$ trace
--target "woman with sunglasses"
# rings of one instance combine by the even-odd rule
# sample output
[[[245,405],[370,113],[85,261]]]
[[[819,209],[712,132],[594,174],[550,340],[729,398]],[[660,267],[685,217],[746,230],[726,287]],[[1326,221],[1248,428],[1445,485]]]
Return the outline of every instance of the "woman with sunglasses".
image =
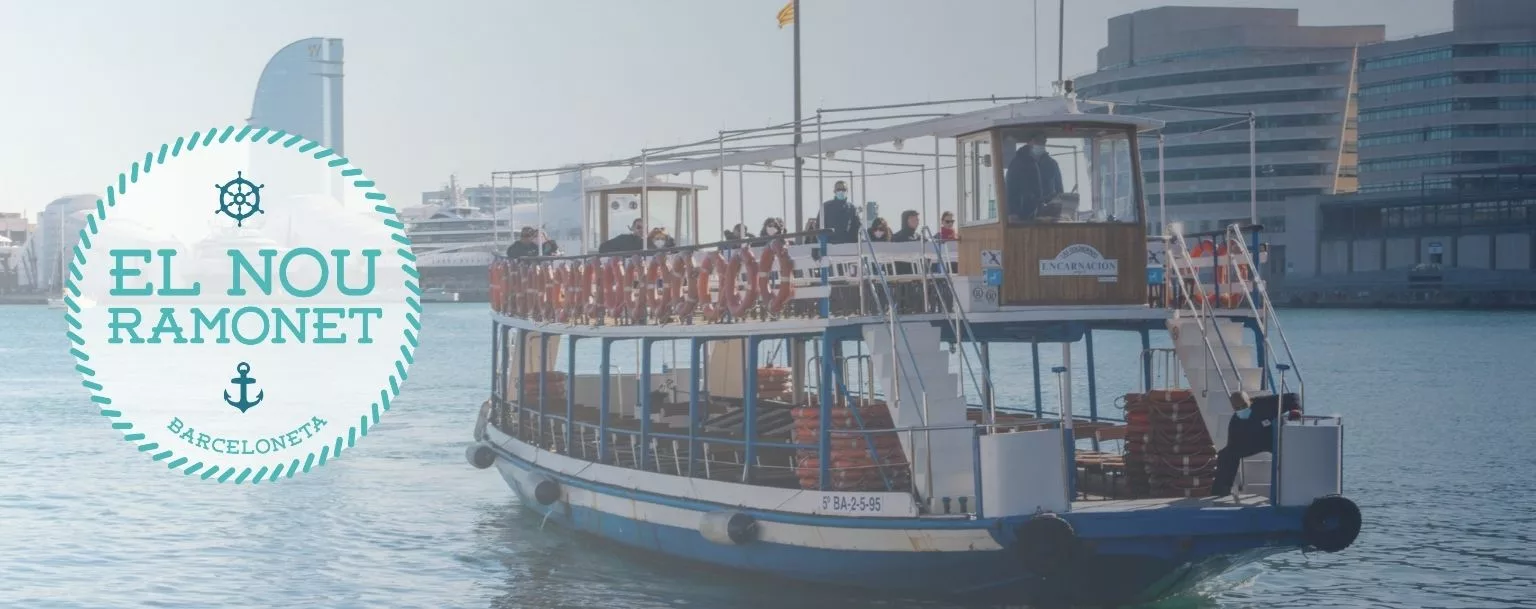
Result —
[[[942,226],[938,235],[938,239],[942,241],[957,240],[958,237],[955,228],[955,217],[953,212],[946,211],[941,214],[941,222]]]

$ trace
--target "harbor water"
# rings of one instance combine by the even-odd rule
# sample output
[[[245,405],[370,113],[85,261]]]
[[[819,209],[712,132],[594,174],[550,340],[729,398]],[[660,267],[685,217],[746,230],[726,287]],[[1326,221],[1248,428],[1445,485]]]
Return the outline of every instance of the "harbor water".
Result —
[[[738,576],[640,554],[568,534],[524,512],[498,475],[468,466],[462,452],[489,384],[489,327],[484,304],[428,304],[415,365],[395,407],[356,449],[306,475],[272,484],[224,485],[185,478],[140,454],[99,416],[74,372],[60,311],[31,305],[0,308],[0,553],[0,607],[50,608],[291,606],[296,607],[548,608],[935,607],[939,604]],[[1239,570],[1160,607],[1536,607],[1536,453],[1526,448],[1536,429],[1530,405],[1536,390],[1536,313],[1284,310],[1280,315],[1306,379],[1308,412],[1345,416],[1345,490],[1362,508],[1366,525],[1356,545],[1337,555],[1291,553]],[[1098,412],[1115,415],[1114,397],[1136,388],[1139,339],[1133,334],[1096,333]],[[1033,408],[1028,346],[992,350],[1000,401]],[[1089,412],[1081,344],[1073,357],[1075,412]],[[1041,347],[1048,409],[1056,404],[1049,369],[1061,359],[1059,346]]]

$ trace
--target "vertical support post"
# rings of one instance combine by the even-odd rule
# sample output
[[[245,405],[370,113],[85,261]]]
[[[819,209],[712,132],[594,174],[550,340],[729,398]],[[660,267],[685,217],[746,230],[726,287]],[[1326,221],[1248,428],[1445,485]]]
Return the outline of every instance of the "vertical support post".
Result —
[[[502,346],[502,334],[499,322],[492,320],[492,336],[491,353],[492,357],[491,384],[493,403],[502,401],[504,394],[500,381],[505,369],[501,356]]]
[[[821,285],[829,288],[828,293],[820,299],[820,318],[825,319],[830,317],[830,264],[828,256],[828,239],[825,227],[820,227],[818,237],[820,255],[819,266],[820,264]]]
[[[544,434],[547,424],[547,373],[549,369],[548,354],[548,335],[542,332],[539,334],[540,346],[538,381],[539,417],[537,438],[541,448],[548,448]]]
[[[982,393],[983,405],[987,412],[989,423],[996,423],[996,417],[995,400],[993,392],[993,386],[990,374],[990,343],[986,341],[981,341],[979,347],[979,356],[982,373]]]
[[[1035,413],[1036,419],[1043,419],[1043,394],[1041,384],[1040,358],[1038,342],[1031,341],[1032,366],[1034,393]]]
[[[1250,112],[1248,120],[1250,164],[1250,193],[1251,197],[1250,210],[1250,225],[1258,225],[1257,200],[1257,176],[1256,137],[1256,116],[1255,112]]]
[[[527,442],[528,438],[524,437],[526,428],[524,418],[527,413],[526,404],[526,385],[525,381],[527,363],[526,358],[526,342],[529,331],[520,329],[517,332],[517,339],[515,347],[517,351],[517,375],[515,379],[517,384],[518,424],[518,439]]]
[[[823,491],[831,490],[830,479],[831,433],[832,411],[831,371],[833,352],[830,331],[823,331],[821,338],[821,354],[818,360],[818,378],[819,436],[818,441],[819,489]]]
[[[687,459],[687,469],[689,478],[693,477],[697,443],[698,429],[700,421],[699,403],[700,393],[700,378],[703,374],[700,359],[704,341],[698,338],[690,339],[689,415],[689,427],[688,431],[689,439]]]
[[[1072,362],[1071,343],[1062,342],[1062,371],[1060,391],[1060,413],[1064,427],[1071,428],[1073,423],[1072,384]]]
[[[649,338],[642,338],[640,342],[641,347],[640,368],[637,375],[639,406],[639,444],[636,461],[636,468],[645,471],[649,458],[649,447],[651,419],[650,412],[651,390],[651,378],[653,339]]]
[[[1158,161],[1159,205],[1159,235],[1169,235],[1167,227],[1166,202],[1166,191],[1164,165],[1164,150],[1165,138],[1163,134],[1159,132],[1157,145]],[[1164,255],[1166,260],[1167,253],[1165,245],[1165,250]]]
[[[1092,330],[1088,328],[1085,332],[1085,345],[1087,361],[1087,374],[1089,398],[1089,422],[1098,422],[1096,373]],[[1092,440],[1093,451],[1099,451],[1099,443],[1096,436]]]
[[[599,374],[600,384],[599,422],[598,437],[598,463],[608,463],[609,438],[608,428],[611,394],[611,378],[610,371],[612,338],[602,338],[600,342],[600,370]]]
[[[1153,368],[1152,355],[1150,352],[1150,333],[1148,329],[1144,328],[1139,331],[1141,342],[1142,351],[1143,379],[1143,387],[1145,392],[1150,392],[1153,387]]]
[[[757,401],[757,371],[760,345],[758,336],[746,337],[743,378],[744,382],[744,414],[743,433],[745,444],[742,482],[750,484],[755,463],[756,453],[755,445],[756,435]]]
[[[794,155],[795,202],[796,206],[795,225],[790,233],[801,231],[804,225],[803,202],[802,161],[799,148],[802,142],[800,68],[800,35],[802,19],[799,0],[793,0],[792,10],[793,14],[794,62],[794,102],[793,106],[794,126],[793,144],[795,148]],[[820,117],[818,111],[818,131],[819,133]]]
[[[1264,336],[1264,332],[1261,326],[1255,323],[1252,328],[1255,338],[1256,366],[1265,373],[1260,375],[1261,384],[1260,389],[1271,389],[1278,392],[1279,388],[1272,383],[1268,362],[1266,345]]]
[[[573,435],[576,424],[574,416],[575,406],[576,364],[576,355],[577,337],[573,335],[568,335],[566,375],[567,382],[566,391],[566,422],[563,442],[568,456],[576,456],[577,453],[571,450]]]
[[[983,518],[983,488],[981,468],[982,464],[980,445],[983,427],[975,427],[973,431],[973,444],[972,448],[973,466],[973,481],[974,513],[977,519]]]
[[[940,138],[935,137],[933,155],[935,171],[935,178],[934,182],[935,190],[935,205],[936,217],[942,216],[942,205],[941,174],[942,164],[940,144]]]

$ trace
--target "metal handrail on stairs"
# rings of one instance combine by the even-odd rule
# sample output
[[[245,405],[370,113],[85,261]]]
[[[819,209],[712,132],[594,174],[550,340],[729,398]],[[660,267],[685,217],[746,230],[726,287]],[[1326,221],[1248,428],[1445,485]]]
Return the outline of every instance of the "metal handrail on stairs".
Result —
[[[1224,391],[1225,398],[1230,402],[1233,392],[1227,383],[1226,376],[1219,368],[1219,362],[1209,336],[1209,330],[1203,320],[1209,318],[1214,322],[1216,318],[1210,307],[1205,291],[1199,280],[1199,275],[1182,234],[1174,233],[1172,242],[1176,247],[1168,259],[1186,303],[1199,330],[1212,362],[1218,364],[1216,372]],[[1241,376],[1221,331],[1218,327],[1216,333],[1241,390]],[[1189,270],[1193,276],[1186,282],[1183,266],[1184,262],[1190,266]],[[1196,293],[1192,299],[1185,285],[1193,285]],[[1207,376],[1205,386],[1201,388],[1202,395],[1208,395],[1209,384]],[[1176,314],[1174,320],[1180,319]]]
[[[987,370],[983,370],[982,379],[979,383],[975,375],[975,367],[971,364],[964,348],[959,346],[964,336],[975,336],[974,331],[964,311],[955,300],[954,278],[950,271],[948,260],[944,253],[943,242],[934,239],[931,229],[925,226],[921,234],[923,240],[932,245],[938,263],[950,293],[950,299],[943,298],[941,294],[938,299],[945,315],[950,322],[957,345],[956,351],[961,357],[961,366],[983,399],[987,409],[988,423],[996,423],[995,400],[996,391]],[[976,358],[981,359],[980,347],[973,346],[977,351]]]
[[[1275,312],[1265,284],[1257,275],[1258,267],[1244,239],[1239,224],[1234,224],[1228,227],[1228,241],[1236,246],[1243,260],[1254,273],[1254,281],[1252,287],[1244,276],[1234,268],[1232,272],[1238,279],[1244,290],[1245,296],[1261,325],[1264,348],[1272,357],[1275,353],[1268,329],[1271,325],[1279,337],[1287,359],[1286,364],[1296,374],[1301,403],[1305,409],[1305,382],[1278,317]],[[1281,383],[1277,388],[1277,394],[1284,394],[1284,374],[1282,369]],[[1259,301],[1255,302],[1253,294],[1258,294]],[[1229,259],[1232,250],[1229,245]]]
[[[900,379],[910,394],[912,389],[910,376],[902,373],[903,366],[895,351],[895,338],[899,330],[902,342],[909,354],[913,353],[909,339],[903,326],[896,321],[899,315],[890,285],[870,242],[860,238],[860,263],[861,281],[868,281],[864,278],[869,269],[873,269],[882,289],[879,293],[871,289],[877,300],[882,294],[885,298],[887,323],[889,324],[892,343],[892,368],[893,380]],[[925,431],[925,446],[924,455],[927,474],[925,477],[928,487],[922,495],[926,500],[931,500],[933,495],[932,445],[930,433]],[[921,403],[920,413],[921,419],[921,427],[927,428],[930,419],[928,411],[926,387],[920,370],[914,365],[913,370],[917,381]],[[887,396],[887,402],[893,405],[897,404],[901,395],[900,384],[893,383],[893,389],[897,390],[895,396]]]

